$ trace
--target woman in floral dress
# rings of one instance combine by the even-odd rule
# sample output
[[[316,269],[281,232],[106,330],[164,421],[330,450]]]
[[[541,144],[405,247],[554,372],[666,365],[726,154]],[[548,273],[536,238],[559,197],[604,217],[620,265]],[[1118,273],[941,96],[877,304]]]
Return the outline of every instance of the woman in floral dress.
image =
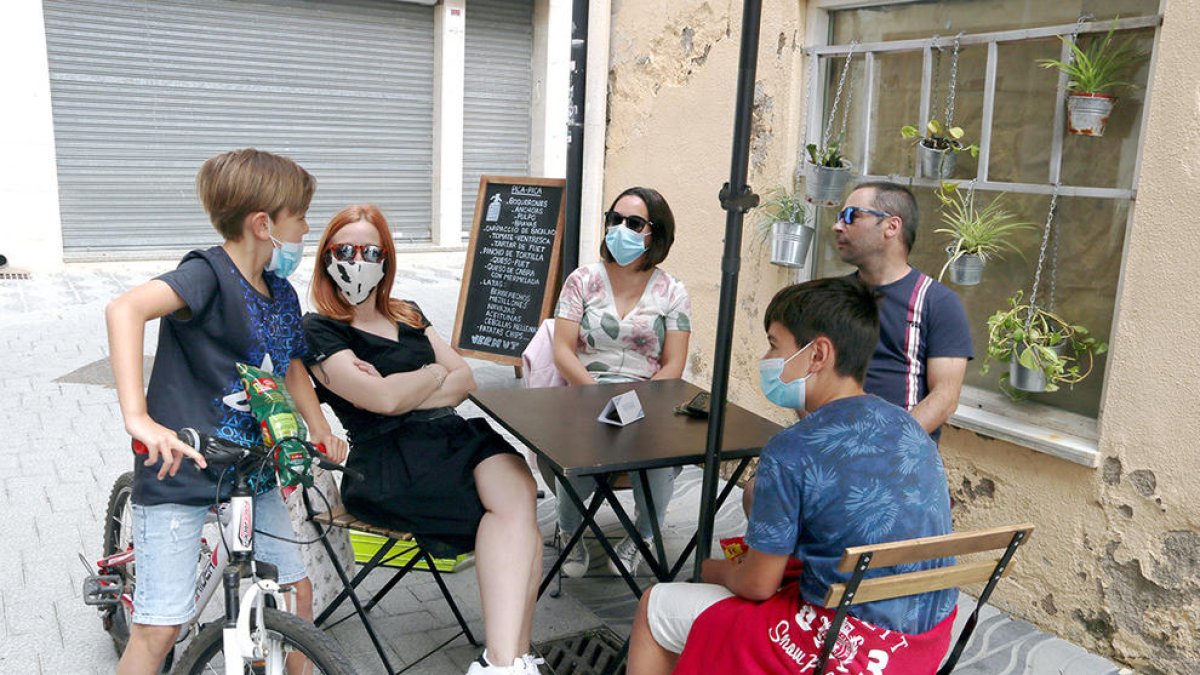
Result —
[[[620,194],[605,214],[606,236],[599,249],[603,261],[578,268],[565,281],[557,308],[554,339],[555,366],[570,385],[624,382],[682,377],[690,334],[690,300],[683,283],[658,267],[666,258],[674,240],[675,221],[669,206],[660,193],[650,188],[631,187]],[[666,513],[678,467],[646,471],[660,530]],[[558,509],[560,545],[578,526],[583,518],[572,502],[560,495]],[[634,480],[636,526],[643,539],[652,544],[652,529],[640,480]],[[561,569],[569,577],[581,577],[589,567],[588,552],[582,542],[571,551]],[[640,557],[635,541],[627,537],[617,545],[618,556],[629,571],[636,573]],[[594,478],[572,478],[572,485],[584,500],[595,490]],[[609,568],[617,574],[616,566],[610,561]]]

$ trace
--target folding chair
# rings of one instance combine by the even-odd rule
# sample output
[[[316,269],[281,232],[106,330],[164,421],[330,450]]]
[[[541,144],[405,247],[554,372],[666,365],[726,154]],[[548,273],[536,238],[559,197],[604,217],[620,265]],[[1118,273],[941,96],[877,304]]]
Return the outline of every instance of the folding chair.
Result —
[[[426,563],[446,602],[462,630],[425,655],[408,665],[414,665],[461,635],[465,635],[473,646],[480,647],[461,613],[431,555],[415,541],[412,534],[376,526],[361,521],[340,507],[329,513],[315,513],[307,494],[303,497],[309,519],[328,554],[343,585],[343,590],[313,622],[319,628],[348,597],[352,604],[389,675],[400,671],[395,671],[368,615],[371,609],[385,596],[422,560]],[[337,558],[331,544],[324,537],[326,527],[350,528],[384,537],[386,540],[368,562],[362,565],[352,580]],[[373,570],[409,553],[412,545],[417,547],[410,558],[364,606],[355,590]],[[397,544],[408,544],[403,551],[393,552]],[[328,626],[330,628],[345,620],[353,613]]]
[[[835,645],[842,625],[852,605],[947,589],[974,583],[985,583],[976,607],[966,622],[961,634],[936,675],[947,675],[953,671],[976,626],[980,610],[987,602],[1000,578],[1008,574],[1018,547],[1028,541],[1034,528],[1031,523],[1013,526],[864,546],[846,548],[837,569],[844,573],[853,572],[847,583],[831,585],[822,605],[827,608],[837,608],[834,619],[828,631],[813,674],[824,675],[826,664]],[[949,557],[1002,550],[1003,554],[997,559],[962,563],[936,569],[863,579],[867,570]]]

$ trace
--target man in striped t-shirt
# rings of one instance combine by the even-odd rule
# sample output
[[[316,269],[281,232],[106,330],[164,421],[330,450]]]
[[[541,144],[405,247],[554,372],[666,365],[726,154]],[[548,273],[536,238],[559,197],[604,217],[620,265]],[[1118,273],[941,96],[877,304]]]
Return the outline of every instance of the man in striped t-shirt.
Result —
[[[847,199],[832,230],[840,259],[858,268],[856,276],[879,293],[880,341],[868,368],[865,390],[908,410],[935,441],[939,440],[941,427],[956,409],[968,360],[974,357],[968,322],[961,302],[955,292],[909,265],[908,258],[918,231],[918,206],[912,193],[902,185],[885,182],[860,183]]]

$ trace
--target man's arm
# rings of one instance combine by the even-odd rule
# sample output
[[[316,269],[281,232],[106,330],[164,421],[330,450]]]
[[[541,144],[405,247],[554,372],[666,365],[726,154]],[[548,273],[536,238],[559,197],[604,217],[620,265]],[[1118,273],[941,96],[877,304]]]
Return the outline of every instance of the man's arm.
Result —
[[[964,357],[941,357],[929,359],[926,363],[926,376],[929,390],[927,395],[911,410],[911,414],[927,432],[932,433],[942,426],[956,410],[961,392],[968,359]]]
[[[723,585],[738,596],[748,600],[759,602],[767,600],[779,590],[786,568],[789,556],[765,553],[750,548],[746,553],[732,560],[718,559],[705,560],[702,564],[701,578],[703,582]]]

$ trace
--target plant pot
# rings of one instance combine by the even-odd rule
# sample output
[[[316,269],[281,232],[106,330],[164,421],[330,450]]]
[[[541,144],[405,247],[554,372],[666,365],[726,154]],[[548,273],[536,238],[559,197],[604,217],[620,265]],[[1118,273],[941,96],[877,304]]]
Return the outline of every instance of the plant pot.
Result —
[[[949,266],[950,276],[950,281],[955,284],[964,286],[977,285],[981,282],[983,270],[985,266],[985,260],[982,256],[971,254],[963,254],[951,261]],[[946,253],[951,253],[954,247],[949,247]]]
[[[818,206],[827,207],[836,207],[841,205],[845,188],[849,180],[852,164],[843,158],[841,167],[830,167],[818,165],[805,161],[805,178],[806,200]]]
[[[784,221],[776,221],[772,227],[771,263],[785,267],[802,268],[805,264],[815,228],[804,223],[799,223]]]
[[[1072,134],[1090,136],[1103,136],[1105,128],[1116,100],[1113,96],[1096,93],[1071,93],[1068,98],[1068,131]]]
[[[924,139],[917,144],[918,166],[918,178],[925,178],[944,179],[952,177],[956,167],[957,159],[957,152],[952,148],[939,149],[927,146]]]
[[[1045,374],[1041,369],[1027,369],[1019,363],[1019,356],[1024,350],[1023,344],[1014,355],[1010,363],[1009,384],[1017,390],[1033,393],[1046,392],[1047,382]],[[1048,347],[1057,354],[1061,354],[1066,343]]]

